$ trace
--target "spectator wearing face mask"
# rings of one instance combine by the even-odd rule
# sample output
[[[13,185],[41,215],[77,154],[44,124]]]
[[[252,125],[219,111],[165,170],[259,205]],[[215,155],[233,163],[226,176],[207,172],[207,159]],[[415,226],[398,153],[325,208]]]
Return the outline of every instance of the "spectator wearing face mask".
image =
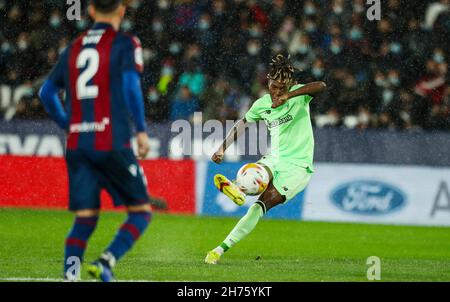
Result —
[[[330,45],[326,52],[327,54],[327,58],[329,65],[333,66],[338,69],[346,67],[347,61],[352,59],[347,56],[346,50],[344,46],[343,40],[339,38],[332,38]]]
[[[294,40],[290,43],[289,47],[289,51],[292,57],[292,60],[296,63],[296,67],[302,70],[310,69],[312,63],[315,58],[315,54],[311,40],[309,36],[304,34],[300,36],[299,35],[298,40]]]
[[[146,118],[151,121],[158,122],[164,122],[168,117],[169,107],[169,103],[166,96],[160,94],[156,86],[150,86],[147,92],[147,96],[144,105],[145,106]]]
[[[214,74],[216,73],[216,67],[214,63],[216,53],[217,53],[216,49],[218,48],[219,37],[215,31],[211,27],[212,20],[210,15],[206,13],[201,16],[198,24],[196,32],[196,36],[199,46],[202,51],[201,64],[202,62],[202,68],[209,73]]]

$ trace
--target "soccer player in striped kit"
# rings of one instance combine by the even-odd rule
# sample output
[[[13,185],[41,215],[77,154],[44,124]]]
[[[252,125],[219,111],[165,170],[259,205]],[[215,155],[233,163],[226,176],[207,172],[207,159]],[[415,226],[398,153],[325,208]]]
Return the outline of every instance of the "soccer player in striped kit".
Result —
[[[113,198],[115,206],[124,205],[128,213],[128,217],[110,244],[97,260],[88,265],[88,271],[90,275],[105,282],[114,280],[112,269],[115,265],[131,248],[147,227],[151,218],[151,211],[145,177],[131,148],[131,139],[133,135],[132,120],[137,133],[138,158],[144,158],[150,150],[146,127],[140,78],[143,70],[142,48],[137,37],[118,31],[126,10],[126,4],[121,0],[91,0],[88,8],[90,16],[96,21],[93,27],[79,36],[62,53],[59,60],[41,89],[40,96],[46,110],[52,118],[67,134],[66,160],[69,179],[69,209],[75,213],[75,220],[65,242],[64,278],[71,280],[80,278],[71,273],[71,258],[76,257],[82,262],[87,243],[97,224],[100,207],[100,191],[105,188]],[[64,107],[60,101],[57,93],[64,89],[66,97]]]

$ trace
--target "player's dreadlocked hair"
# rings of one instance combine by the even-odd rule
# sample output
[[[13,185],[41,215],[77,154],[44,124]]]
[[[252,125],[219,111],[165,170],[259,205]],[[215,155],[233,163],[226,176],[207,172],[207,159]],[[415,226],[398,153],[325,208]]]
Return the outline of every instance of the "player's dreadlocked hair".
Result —
[[[273,56],[271,60],[269,73],[267,77],[272,80],[279,81],[286,84],[292,84],[294,81],[294,72],[297,70],[292,65],[290,61],[290,54],[286,57],[282,54],[278,54]]]

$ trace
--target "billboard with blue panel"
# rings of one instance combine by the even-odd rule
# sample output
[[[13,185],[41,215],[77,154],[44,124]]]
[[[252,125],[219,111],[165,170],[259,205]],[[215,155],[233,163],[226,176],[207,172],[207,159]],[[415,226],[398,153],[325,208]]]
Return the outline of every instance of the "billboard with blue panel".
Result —
[[[230,179],[234,179],[238,170],[246,162],[230,163],[223,163],[219,165],[211,162],[207,164],[206,178],[202,203],[201,202],[200,214],[204,215],[241,217],[246,213],[248,209],[258,198],[257,196],[247,196],[246,203],[242,206],[238,206],[235,204],[223,194],[217,190],[213,182],[213,178],[215,174],[219,173],[224,175]],[[302,211],[304,196],[305,190],[284,205],[280,205],[270,210],[265,217],[283,219],[300,219]]]

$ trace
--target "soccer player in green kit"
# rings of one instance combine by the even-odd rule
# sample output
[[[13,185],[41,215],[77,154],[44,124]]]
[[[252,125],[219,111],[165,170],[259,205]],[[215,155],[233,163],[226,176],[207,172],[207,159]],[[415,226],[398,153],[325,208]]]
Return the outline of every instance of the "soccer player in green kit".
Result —
[[[278,53],[271,60],[268,78],[269,93],[256,100],[243,119],[239,120],[231,130],[218,150],[213,154],[212,159],[215,163],[221,163],[226,149],[244,132],[247,123],[264,120],[270,132],[271,138],[271,153],[261,158],[257,163],[263,166],[268,172],[270,179],[267,189],[259,196],[258,201],[253,204],[222,243],[214,249],[208,252],[204,262],[211,264],[216,264],[224,253],[252,231],[262,216],[270,209],[288,201],[305,189],[314,170],[313,165],[314,140],[309,110],[309,104],[313,97],[326,89],[326,84],[322,82],[315,82],[304,85],[296,83],[293,77],[295,69],[291,64],[288,57]],[[237,204],[241,206],[244,202],[245,196],[234,183],[218,173],[214,180],[216,187]]]

